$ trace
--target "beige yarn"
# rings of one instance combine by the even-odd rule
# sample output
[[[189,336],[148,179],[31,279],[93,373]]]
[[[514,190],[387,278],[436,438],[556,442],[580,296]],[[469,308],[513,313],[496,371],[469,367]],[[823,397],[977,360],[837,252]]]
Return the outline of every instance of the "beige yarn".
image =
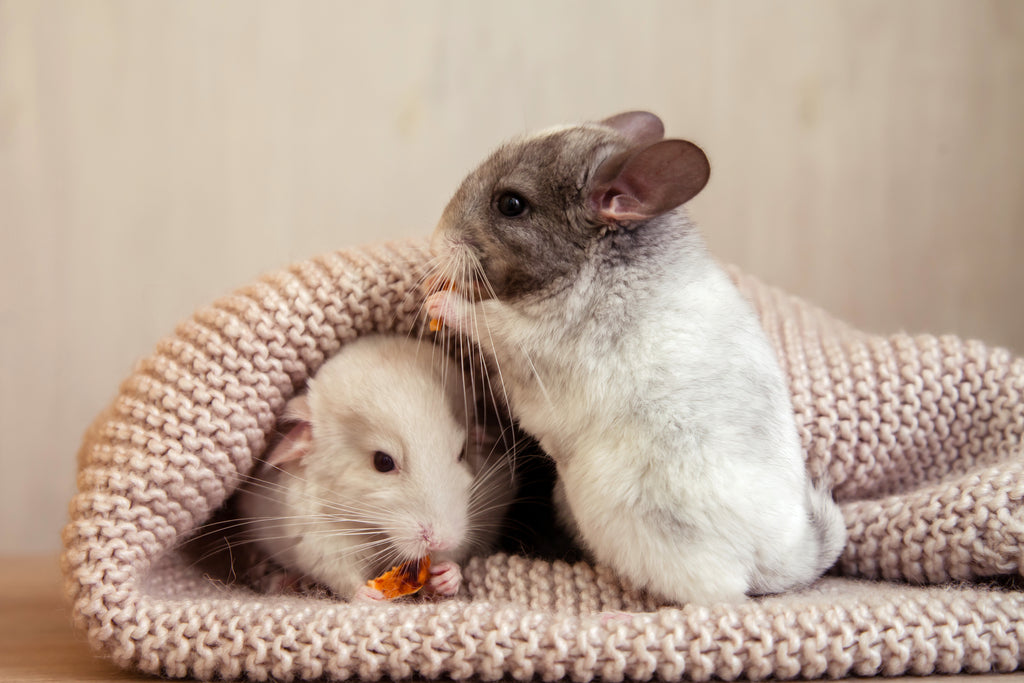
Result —
[[[874,336],[855,331],[809,305],[734,272],[743,291],[754,302],[789,376],[796,418],[812,472],[832,478],[851,536],[837,568],[844,578],[829,576],[805,591],[735,605],[662,607],[620,584],[607,569],[499,555],[473,559],[465,569],[466,590],[456,600],[372,606],[293,596],[265,596],[208,581],[174,547],[210,517],[259,455],[284,403],[340,344],[372,331],[405,333],[415,325],[421,296],[417,288],[428,255],[420,242],[347,250],[293,265],[201,310],[158,345],[123,384],[119,395],[86,433],[80,455],[79,492],[72,501],[61,560],[76,622],[95,647],[123,666],[172,677],[280,679],[412,677],[617,680],[800,677],[1011,671],[1021,667],[1024,635],[1024,593],[1019,589],[1024,535],[1024,362],[1001,350],[949,337]],[[997,588],[968,582],[993,575],[1008,575]]]

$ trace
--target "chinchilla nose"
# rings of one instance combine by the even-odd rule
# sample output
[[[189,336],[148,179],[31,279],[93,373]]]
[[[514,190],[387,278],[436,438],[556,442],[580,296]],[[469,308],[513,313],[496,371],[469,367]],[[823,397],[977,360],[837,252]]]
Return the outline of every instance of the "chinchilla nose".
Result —
[[[420,528],[420,537],[426,545],[428,552],[435,552],[450,550],[454,545],[454,541],[442,534],[438,533],[433,525],[427,524],[423,524]]]

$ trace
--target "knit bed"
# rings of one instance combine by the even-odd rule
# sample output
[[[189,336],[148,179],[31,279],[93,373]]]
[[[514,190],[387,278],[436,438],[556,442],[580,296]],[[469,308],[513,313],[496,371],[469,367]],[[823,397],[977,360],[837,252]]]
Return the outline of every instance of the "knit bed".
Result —
[[[1020,581],[1024,532],[1024,361],[1002,350],[950,337],[863,334],[797,299],[732,270],[741,289],[756,307],[789,379],[796,421],[812,474],[829,476],[847,523],[850,539],[833,574],[802,591],[725,606],[663,606],[621,584],[607,568],[499,554],[472,559],[464,569],[463,589],[455,600],[364,605],[296,595],[271,596],[210,580],[177,547],[219,508],[260,456],[285,403],[333,352],[359,335],[377,332],[407,333],[418,325],[427,248],[419,241],[346,250],[292,265],[199,310],[141,362],[85,435],[79,458],[78,489],[63,538],[62,568],[76,623],[94,647],[122,666],[171,677],[279,679],[448,677],[457,679],[692,680],[1013,671],[1021,667],[1024,636],[1024,590]]]

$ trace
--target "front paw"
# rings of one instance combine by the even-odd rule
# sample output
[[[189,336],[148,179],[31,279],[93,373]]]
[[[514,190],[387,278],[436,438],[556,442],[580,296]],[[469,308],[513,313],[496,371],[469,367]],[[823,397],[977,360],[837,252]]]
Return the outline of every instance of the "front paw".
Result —
[[[357,589],[353,597],[353,602],[381,602],[385,601],[385,595],[379,590],[371,587],[371,586],[364,584]]]
[[[442,290],[429,295],[426,300],[425,307],[431,323],[431,329],[436,330],[435,321],[457,331],[461,331],[464,327],[463,323],[467,317],[465,313],[468,303],[464,297],[450,290]]]
[[[461,585],[462,577],[461,570],[458,564],[450,561],[442,561],[430,567],[430,576],[425,587],[429,593],[444,597],[450,597],[456,595]]]

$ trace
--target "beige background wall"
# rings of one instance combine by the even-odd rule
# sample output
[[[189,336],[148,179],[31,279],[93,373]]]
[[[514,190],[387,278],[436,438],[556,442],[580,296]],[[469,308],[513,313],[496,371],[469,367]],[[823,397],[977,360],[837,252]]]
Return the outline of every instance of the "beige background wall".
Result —
[[[0,553],[55,550],[73,484],[73,461],[80,433],[141,355],[193,309],[267,270],[327,249],[427,233],[461,176],[500,140],[532,128],[643,107],[661,114],[671,135],[693,138],[713,160],[713,180],[692,208],[718,254],[871,330],[955,332],[1024,351],[1024,69],[1024,3],[963,1],[650,2],[518,0],[514,2],[89,2],[0,1],[0,322],[2,329],[0,396]]]

